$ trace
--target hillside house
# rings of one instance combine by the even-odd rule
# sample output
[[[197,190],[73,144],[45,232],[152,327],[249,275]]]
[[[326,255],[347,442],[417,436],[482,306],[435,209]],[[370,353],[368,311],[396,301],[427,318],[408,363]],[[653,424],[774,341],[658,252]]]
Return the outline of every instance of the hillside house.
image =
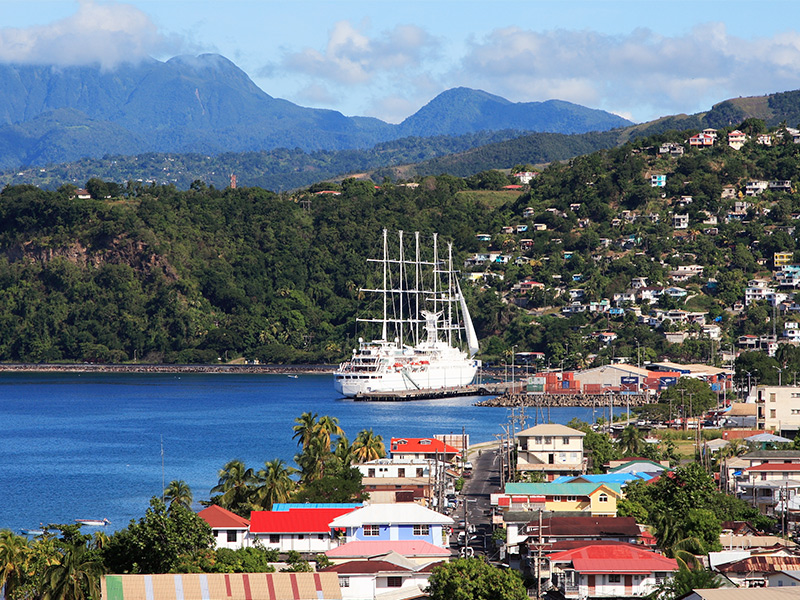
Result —
[[[400,460],[441,460],[448,463],[455,461],[461,454],[460,450],[440,440],[433,438],[392,438],[390,442],[390,454],[393,459]]]
[[[336,518],[353,511],[361,505],[345,504],[334,507],[330,505],[320,508],[310,505],[306,508],[295,505],[270,511],[251,511],[250,533],[253,543],[257,542],[269,549],[276,549],[281,552],[295,551],[303,553],[322,553],[334,547],[337,543],[329,524]]]
[[[756,143],[761,145],[770,146],[772,145],[774,135],[770,134],[763,133],[758,135],[756,139]]]
[[[674,214],[672,219],[673,223],[673,229],[688,229],[689,223],[689,214]]]
[[[680,156],[684,154],[684,148],[682,144],[672,142],[662,143],[659,149],[659,154],[669,154],[672,156]]]
[[[762,194],[767,188],[768,190],[769,182],[768,181],[758,180],[752,180],[747,183],[745,190],[745,195],[751,197]]]
[[[371,502],[386,504],[401,502],[415,502],[425,505],[432,505],[434,501],[434,492],[437,481],[452,488],[452,484],[455,474],[448,471],[450,464],[440,461],[415,459],[411,460],[388,459],[383,458],[356,465],[354,466],[362,473],[362,484],[368,493]]]
[[[666,183],[667,176],[664,174],[653,174],[650,178],[650,183],[651,187],[665,187]]]
[[[713,146],[717,136],[708,135],[703,133],[699,133],[689,138],[688,142],[691,148],[702,148],[709,147]]]
[[[748,136],[744,133],[738,130],[734,130],[728,134],[728,145],[732,148],[736,150],[740,150],[743,145],[747,142]]]
[[[539,173],[528,171],[519,172],[512,175],[518,180],[520,184],[525,185],[529,184]]]

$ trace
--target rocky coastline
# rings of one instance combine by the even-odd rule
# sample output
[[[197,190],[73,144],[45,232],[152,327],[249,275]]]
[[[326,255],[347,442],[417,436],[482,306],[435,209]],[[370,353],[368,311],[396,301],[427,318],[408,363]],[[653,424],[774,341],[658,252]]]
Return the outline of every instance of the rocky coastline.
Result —
[[[638,407],[650,403],[650,397],[643,395],[601,394],[548,394],[505,394],[475,403],[476,406],[491,407],[504,407],[508,408],[521,407],[604,407],[609,405],[610,400],[615,407]]]

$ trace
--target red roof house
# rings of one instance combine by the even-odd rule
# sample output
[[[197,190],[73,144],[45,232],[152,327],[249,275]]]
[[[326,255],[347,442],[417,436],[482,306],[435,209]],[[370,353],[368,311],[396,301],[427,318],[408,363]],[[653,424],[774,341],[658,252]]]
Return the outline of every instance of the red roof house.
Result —
[[[629,544],[606,544],[602,545],[590,544],[583,547],[556,553],[549,556],[550,568],[557,586],[565,598],[645,596],[653,591],[657,585],[667,578],[678,568],[677,561],[651,551],[645,550]]]
[[[216,548],[224,548],[237,549],[244,546],[250,524],[248,520],[234,513],[216,505],[212,505],[197,513],[201,518],[208,523],[211,528],[216,541]]]
[[[322,553],[336,546],[335,539],[329,524],[336,518],[352,511],[356,508],[348,505],[338,508],[293,508],[277,511],[255,511],[251,512],[250,529],[250,536],[259,541],[267,548],[275,548],[282,552],[292,551]]]
[[[421,459],[437,459],[449,462],[453,460],[460,455],[460,451],[456,448],[440,440],[433,438],[391,438],[390,449],[392,458]]]

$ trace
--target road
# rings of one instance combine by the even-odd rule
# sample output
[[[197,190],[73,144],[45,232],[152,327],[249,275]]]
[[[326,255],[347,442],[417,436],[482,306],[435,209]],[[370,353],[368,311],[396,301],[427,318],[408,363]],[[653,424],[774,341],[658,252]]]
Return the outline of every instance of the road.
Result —
[[[490,502],[490,494],[500,492],[500,483],[499,460],[497,456],[495,447],[483,447],[478,451],[471,452],[469,458],[473,465],[473,472],[471,477],[466,479],[460,499],[463,504],[459,507],[458,514],[452,515],[458,520],[465,519],[467,525],[474,526],[474,534],[475,538],[470,540],[470,546],[474,551],[475,555],[486,555],[492,551],[491,534],[494,528],[491,523],[492,508]]]

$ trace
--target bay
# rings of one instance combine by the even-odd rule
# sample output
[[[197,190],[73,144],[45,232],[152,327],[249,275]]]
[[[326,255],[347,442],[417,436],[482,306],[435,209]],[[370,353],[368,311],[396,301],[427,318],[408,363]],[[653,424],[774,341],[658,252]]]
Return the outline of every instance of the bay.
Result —
[[[261,468],[265,461],[280,458],[291,464],[298,448],[292,432],[295,418],[308,411],[336,417],[352,442],[359,430],[372,428],[388,444],[390,437],[429,437],[435,434],[461,433],[463,427],[473,444],[496,439],[510,415],[509,409],[473,406],[481,398],[471,397],[398,403],[363,403],[341,398],[333,391],[331,375],[300,375],[295,380],[284,375],[178,374],[82,374],[0,373],[0,527],[16,531],[50,523],[73,523],[75,519],[110,519],[109,529],[119,529],[143,515],[152,496],[161,496],[162,482],[183,478],[193,490],[195,502],[208,498],[220,468],[230,459],[241,459],[250,467]],[[593,416],[590,408],[553,408],[550,415],[552,422],[565,423],[574,417],[589,421]]]

